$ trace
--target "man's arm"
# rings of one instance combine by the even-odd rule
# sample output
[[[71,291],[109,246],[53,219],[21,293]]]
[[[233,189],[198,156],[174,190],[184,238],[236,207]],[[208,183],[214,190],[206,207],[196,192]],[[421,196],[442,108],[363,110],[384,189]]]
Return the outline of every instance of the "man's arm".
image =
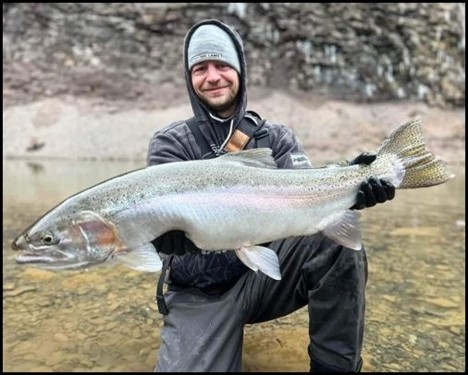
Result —
[[[179,161],[185,161],[190,160],[189,154],[183,145],[171,132],[162,130],[155,133],[151,139],[148,148],[146,161],[148,166],[149,166]]]
[[[285,168],[289,169],[294,168],[311,168],[312,166],[308,157],[302,145],[292,130],[280,124],[277,129],[279,130],[270,135],[270,146],[273,152],[273,156],[279,168]]]

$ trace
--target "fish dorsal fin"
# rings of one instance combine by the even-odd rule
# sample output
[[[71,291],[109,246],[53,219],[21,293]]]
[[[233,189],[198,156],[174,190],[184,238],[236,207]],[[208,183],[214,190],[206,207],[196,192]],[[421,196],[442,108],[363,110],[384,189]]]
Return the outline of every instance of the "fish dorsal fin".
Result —
[[[235,152],[231,152],[223,155],[218,158],[224,161],[238,162],[244,165],[261,168],[277,168],[277,165],[272,155],[272,150],[269,148],[258,148],[256,149],[252,149]]]
[[[346,210],[335,215],[325,223],[320,223],[320,226],[324,226],[321,230],[325,236],[331,239],[342,246],[355,250],[361,250],[362,246],[360,225],[359,221],[360,213],[354,210]]]
[[[156,272],[162,269],[162,262],[156,251],[154,246],[150,242],[144,245],[129,251],[116,252],[114,255],[114,259],[119,262],[135,270],[145,272]]]

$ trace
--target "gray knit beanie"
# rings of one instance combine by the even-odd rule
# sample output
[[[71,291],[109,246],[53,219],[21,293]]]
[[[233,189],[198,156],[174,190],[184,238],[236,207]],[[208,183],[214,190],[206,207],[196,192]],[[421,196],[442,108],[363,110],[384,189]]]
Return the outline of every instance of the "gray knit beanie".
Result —
[[[215,25],[209,24],[201,26],[194,31],[190,39],[187,53],[189,71],[196,64],[206,60],[220,60],[234,68],[240,75],[241,72],[240,61],[233,41],[227,32]]]

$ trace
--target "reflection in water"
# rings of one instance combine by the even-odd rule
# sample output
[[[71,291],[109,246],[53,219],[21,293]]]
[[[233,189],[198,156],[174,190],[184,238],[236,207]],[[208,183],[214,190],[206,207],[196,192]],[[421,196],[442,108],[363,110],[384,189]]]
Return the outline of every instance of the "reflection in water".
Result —
[[[44,165],[39,162],[27,162],[27,164],[26,165],[31,169],[32,173],[36,174],[40,173],[44,171]]]
[[[157,274],[136,272],[122,266],[92,268],[88,270],[55,272],[17,266],[9,244],[18,233],[53,206],[72,194],[108,178],[141,167],[142,163],[49,161],[33,167],[28,162],[7,160],[4,164],[3,291],[3,371],[153,371],[162,323],[154,302],[154,293]],[[458,177],[445,184],[427,189],[398,191],[394,201],[363,212],[362,224],[364,241],[369,261],[369,275],[367,297],[367,322],[364,346],[364,371],[464,371],[465,323],[464,266],[465,262],[465,214],[464,207],[465,177],[463,167],[452,168]],[[308,315],[304,307],[286,318],[246,327],[244,351],[244,371],[308,371]]]

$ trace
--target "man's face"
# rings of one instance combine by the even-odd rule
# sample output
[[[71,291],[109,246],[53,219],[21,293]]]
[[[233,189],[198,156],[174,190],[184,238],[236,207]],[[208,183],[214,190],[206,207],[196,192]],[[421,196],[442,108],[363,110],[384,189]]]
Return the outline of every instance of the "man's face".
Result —
[[[191,74],[192,85],[197,95],[205,105],[219,116],[225,118],[230,116],[234,113],[236,105],[236,98],[239,91],[239,77],[237,71],[223,62],[207,60],[195,65],[192,67]]]

